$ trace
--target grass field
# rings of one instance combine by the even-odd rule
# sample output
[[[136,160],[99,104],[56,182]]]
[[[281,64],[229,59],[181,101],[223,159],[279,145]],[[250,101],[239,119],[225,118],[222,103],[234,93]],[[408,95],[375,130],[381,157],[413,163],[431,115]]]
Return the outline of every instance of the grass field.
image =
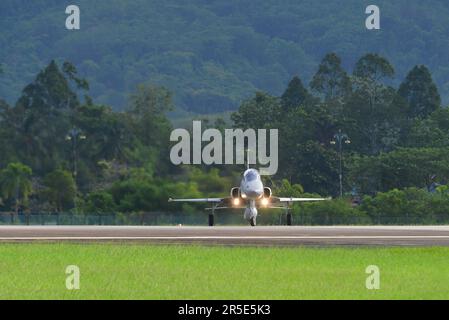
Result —
[[[449,299],[449,248],[274,248],[175,246],[158,246],[107,244],[100,245],[54,244],[2,244],[0,248],[0,299],[341,299]],[[367,290],[364,284],[368,275],[364,271],[368,265],[377,265],[380,269],[380,290]],[[66,290],[66,269],[67,265],[77,265],[80,269],[80,290]]]

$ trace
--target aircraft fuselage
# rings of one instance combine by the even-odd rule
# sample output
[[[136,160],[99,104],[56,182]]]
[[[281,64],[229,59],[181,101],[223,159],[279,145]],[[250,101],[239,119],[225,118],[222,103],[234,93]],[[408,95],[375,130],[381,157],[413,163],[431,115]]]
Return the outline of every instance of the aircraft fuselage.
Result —
[[[257,170],[253,169],[249,169],[245,171],[245,172],[241,181],[240,188],[241,197],[246,200],[248,204],[243,215],[246,220],[256,219],[258,212],[256,206],[256,201],[262,198],[264,194],[264,188],[261,179],[260,175]]]

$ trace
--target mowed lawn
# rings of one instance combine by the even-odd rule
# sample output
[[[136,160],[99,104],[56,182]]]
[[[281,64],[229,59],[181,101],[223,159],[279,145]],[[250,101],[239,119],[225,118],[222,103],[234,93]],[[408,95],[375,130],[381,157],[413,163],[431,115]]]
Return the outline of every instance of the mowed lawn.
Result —
[[[110,244],[1,244],[0,249],[0,299],[449,299],[449,248],[271,248],[247,247],[164,246]],[[77,265],[80,269],[80,290],[66,290],[66,272],[67,265]],[[380,270],[380,290],[367,290],[365,284],[368,274],[364,273],[368,265],[377,265]]]

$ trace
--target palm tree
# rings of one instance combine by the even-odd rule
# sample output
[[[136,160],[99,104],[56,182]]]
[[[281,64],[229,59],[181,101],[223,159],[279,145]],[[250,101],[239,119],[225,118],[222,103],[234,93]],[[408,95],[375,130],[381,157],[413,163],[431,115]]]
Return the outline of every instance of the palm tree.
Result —
[[[10,163],[7,167],[0,172],[0,190],[2,195],[4,199],[15,199],[15,214],[17,215],[19,210],[19,206],[24,203],[27,199],[32,190],[32,185],[31,181],[32,169],[29,167],[21,163]]]

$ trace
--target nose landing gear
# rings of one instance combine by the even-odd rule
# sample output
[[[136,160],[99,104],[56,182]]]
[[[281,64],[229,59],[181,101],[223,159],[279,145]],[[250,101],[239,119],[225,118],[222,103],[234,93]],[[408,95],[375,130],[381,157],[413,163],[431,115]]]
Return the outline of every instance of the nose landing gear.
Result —
[[[251,226],[254,227],[256,226],[256,217],[252,217],[249,221]]]

